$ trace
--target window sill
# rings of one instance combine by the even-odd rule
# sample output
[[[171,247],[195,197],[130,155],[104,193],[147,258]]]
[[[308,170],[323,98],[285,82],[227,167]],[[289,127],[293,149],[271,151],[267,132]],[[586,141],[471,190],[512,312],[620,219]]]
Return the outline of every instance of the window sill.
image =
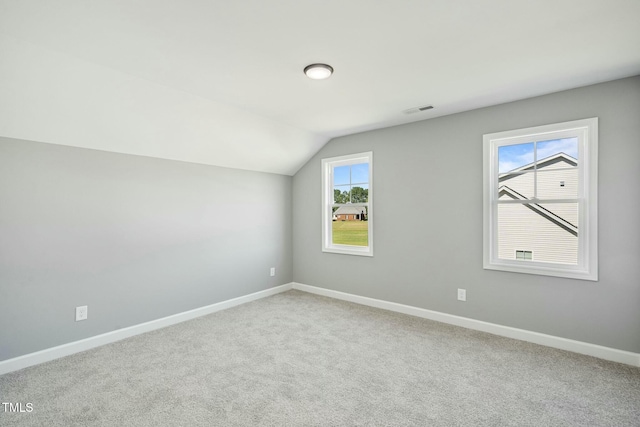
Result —
[[[362,248],[350,246],[342,245],[333,245],[335,246],[326,247],[321,250],[326,253],[333,253],[347,255],[364,256],[368,256],[373,257],[373,252],[372,248],[368,247],[362,247]]]
[[[523,261],[520,263],[526,263],[531,265],[517,265],[521,262],[498,261],[490,263],[485,262],[484,269],[491,270],[512,272],[516,273],[540,275],[594,281],[598,281],[598,275],[596,271],[590,271],[572,266],[568,266],[564,269],[561,265],[555,266],[551,266],[548,264],[542,264],[531,261]]]

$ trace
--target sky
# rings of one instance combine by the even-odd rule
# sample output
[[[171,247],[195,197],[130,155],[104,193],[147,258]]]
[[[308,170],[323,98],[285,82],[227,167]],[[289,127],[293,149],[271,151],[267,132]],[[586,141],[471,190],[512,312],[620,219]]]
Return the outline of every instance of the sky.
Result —
[[[334,168],[334,185],[343,185],[364,183],[368,183],[369,175],[369,163],[359,163],[361,164],[356,164],[337,167]]]
[[[503,146],[499,147],[498,151],[499,173],[504,173],[530,163],[534,162],[534,142]],[[562,152],[577,159],[578,157],[578,143],[576,137],[543,141],[537,142],[537,159],[540,160],[558,153]]]

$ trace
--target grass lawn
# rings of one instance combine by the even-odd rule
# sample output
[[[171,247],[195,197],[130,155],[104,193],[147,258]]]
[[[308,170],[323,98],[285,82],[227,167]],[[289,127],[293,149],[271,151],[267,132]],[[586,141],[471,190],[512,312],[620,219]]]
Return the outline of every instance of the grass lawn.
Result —
[[[368,222],[356,220],[357,221],[335,221],[332,223],[333,237],[333,243],[336,244],[352,245],[357,246],[368,246]]]

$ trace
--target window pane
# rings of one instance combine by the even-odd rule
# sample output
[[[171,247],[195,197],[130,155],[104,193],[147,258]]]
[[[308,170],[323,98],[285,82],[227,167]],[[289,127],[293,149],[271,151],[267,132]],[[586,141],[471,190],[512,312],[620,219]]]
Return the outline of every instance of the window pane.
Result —
[[[503,175],[499,178],[499,200],[516,200],[531,199],[534,195],[534,179],[535,177],[534,172],[527,172],[525,173],[511,173]]]
[[[362,163],[360,164],[355,164],[351,166],[351,184],[364,184],[368,183],[369,179],[369,163]]]
[[[532,141],[531,143],[517,144],[498,147],[498,151],[499,175],[513,170],[534,162],[534,145]]]
[[[340,186],[334,186],[334,204],[345,204],[351,202],[351,195],[350,191],[351,187],[348,185],[344,185]]]
[[[503,259],[517,259],[517,251],[523,251],[519,259],[531,259],[527,252],[535,253],[535,262],[545,262],[576,265],[578,260],[577,214],[578,210],[578,203],[565,203],[538,205],[526,203],[522,204],[498,204],[497,230],[498,234],[498,258]]]
[[[358,185],[351,187],[351,203],[364,203],[368,202],[368,187],[367,183],[362,185]]]
[[[576,166],[578,157],[578,140],[575,136],[571,138],[556,139],[538,142],[536,146],[537,148],[537,158],[539,163],[549,158],[556,156],[561,153],[565,155],[566,160],[561,162],[560,168],[568,166],[566,162],[572,163],[571,166]]]
[[[335,244],[357,246],[368,246],[368,230],[367,211],[366,207],[342,206],[334,211],[332,225],[332,243]]]
[[[563,227],[570,232],[577,235],[579,226],[578,221],[578,217],[579,213],[578,208],[578,202],[575,203],[551,203],[539,204],[540,207],[549,213],[550,220],[558,223],[560,227]]]
[[[537,191],[539,199],[578,199],[578,168],[564,169],[551,169],[547,170],[543,168],[537,172]]]
[[[345,166],[334,167],[334,185],[346,185],[350,184],[350,164]]]

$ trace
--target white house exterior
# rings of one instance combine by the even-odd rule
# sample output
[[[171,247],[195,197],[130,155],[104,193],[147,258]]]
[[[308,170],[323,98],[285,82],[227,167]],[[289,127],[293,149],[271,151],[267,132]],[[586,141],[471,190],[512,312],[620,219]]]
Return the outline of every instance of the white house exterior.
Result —
[[[578,204],[574,203],[510,203],[498,205],[498,253],[500,259],[529,259],[537,261],[572,264],[576,264],[578,259]],[[529,164],[500,175],[498,184],[499,188],[499,200],[526,200],[534,197],[534,185],[537,186],[537,199],[547,200],[576,199],[578,192],[578,171],[576,159],[564,153],[559,153],[538,161],[534,180],[534,164]],[[548,244],[553,240],[553,245]]]

